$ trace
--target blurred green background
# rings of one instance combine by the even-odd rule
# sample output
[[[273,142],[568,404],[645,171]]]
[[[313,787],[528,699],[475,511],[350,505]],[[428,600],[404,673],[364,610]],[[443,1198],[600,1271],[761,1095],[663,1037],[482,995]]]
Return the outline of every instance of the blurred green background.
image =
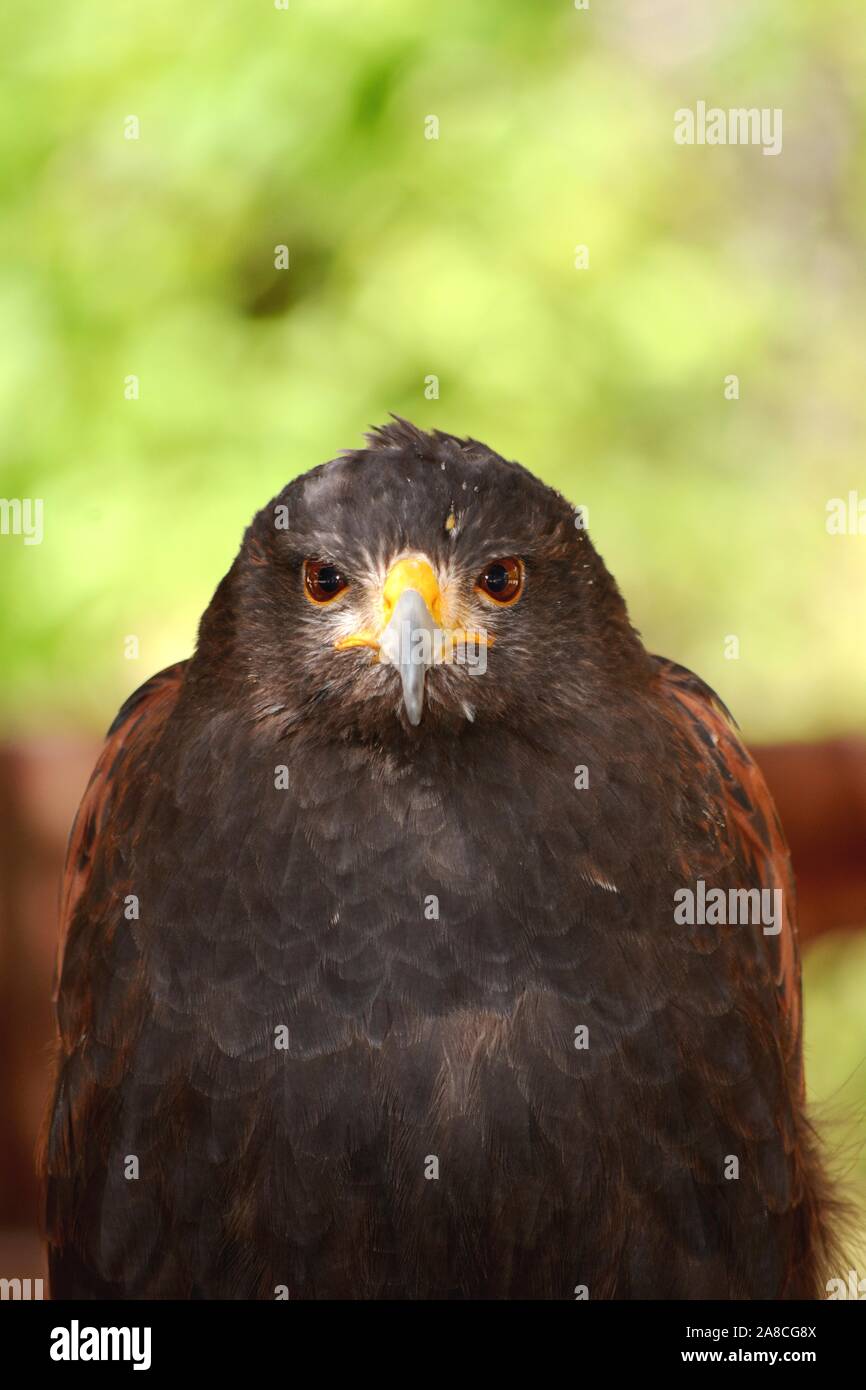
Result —
[[[80,6],[12,6],[0,16],[0,316],[1,494],[44,498],[44,544],[0,536],[0,711],[7,734],[102,730],[133,686],[191,649],[197,621],[253,513],[291,477],[341,450],[393,410],[425,426],[478,436],[589,507],[590,531],[621,585],[648,646],[697,669],[732,707],[750,741],[863,732],[866,703],[866,537],[827,534],[827,500],[866,490],[866,199],[866,27],[860,0],[763,0],[736,6],[685,0],[627,0],[576,11],[572,0],[441,0],[435,5],[255,0],[88,0]],[[807,1028],[815,1094],[858,1104],[866,1087],[866,955],[861,940],[823,943],[807,967]],[[673,112],[702,100],[723,107],[783,108],[783,153],[774,159],[755,147],[680,147],[673,141]],[[274,269],[277,245],[289,247],[289,270]],[[126,636],[140,638],[139,660],[125,659]],[[725,399],[728,375],[739,376],[739,400]],[[140,399],[124,398],[129,375],[140,379]],[[141,122],[139,139],[123,138],[129,115]],[[725,659],[727,636],[739,638],[739,660]],[[575,268],[576,246],[588,247],[589,268]],[[439,118],[439,139],[424,138],[430,115]],[[424,395],[428,377],[439,378],[438,400]]]

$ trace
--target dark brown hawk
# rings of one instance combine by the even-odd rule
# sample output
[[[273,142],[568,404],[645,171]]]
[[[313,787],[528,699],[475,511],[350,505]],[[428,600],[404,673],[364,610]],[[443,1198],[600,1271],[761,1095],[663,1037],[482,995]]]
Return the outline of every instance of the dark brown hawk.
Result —
[[[804,1108],[795,909],[788,854],[769,794],[718,699],[694,674],[645,652],[613,580],[566,500],[481,444],[394,422],[353,451],[298,478],[257,515],[202,621],[195,655],[148,681],[119,711],[74,825],[66,871],[56,1093],[45,1155],[51,1275],[54,1297],[531,1298],[796,1298],[819,1294],[827,1248],[825,1185]]]

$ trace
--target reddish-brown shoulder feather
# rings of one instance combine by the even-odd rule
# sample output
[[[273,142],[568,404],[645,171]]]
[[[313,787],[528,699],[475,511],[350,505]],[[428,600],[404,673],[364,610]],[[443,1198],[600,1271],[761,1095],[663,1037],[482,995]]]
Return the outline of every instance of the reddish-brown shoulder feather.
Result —
[[[66,938],[77,904],[86,888],[90,874],[95,847],[109,820],[117,778],[134,775],[134,766],[153,744],[175,704],[182,685],[188,661],[181,661],[155,675],[136,690],[123,704],[108,731],[104,745],[73,823],[67,848],[61,892],[60,913],[60,933],[55,982],[55,1000],[59,989]]]
[[[659,676],[666,694],[682,713],[678,721],[695,749],[695,756],[706,765],[706,784],[717,789],[717,826],[721,826],[725,845],[731,859],[743,863],[763,889],[782,889],[782,925],[779,934],[762,936],[776,984],[789,1062],[799,1076],[801,1094],[803,1089],[801,1050],[801,986],[794,883],[788,846],[776,809],[762,774],[740,740],[733,717],[715,693],[693,673],[671,661],[658,658]]]

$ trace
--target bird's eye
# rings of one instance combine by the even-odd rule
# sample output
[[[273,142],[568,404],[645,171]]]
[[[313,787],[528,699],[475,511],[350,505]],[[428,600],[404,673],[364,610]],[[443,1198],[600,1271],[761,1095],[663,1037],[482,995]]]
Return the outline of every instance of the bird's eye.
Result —
[[[306,593],[313,602],[321,604],[332,601],[348,587],[348,580],[336,565],[323,560],[306,560],[304,567],[304,580]]]
[[[523,566],[521,561],[514,556],[498,559],[487,565],[475,581],[475,587],[486,597],[493,600],[498,604],[503,605],[515,602],[521,594],[523,583]]]

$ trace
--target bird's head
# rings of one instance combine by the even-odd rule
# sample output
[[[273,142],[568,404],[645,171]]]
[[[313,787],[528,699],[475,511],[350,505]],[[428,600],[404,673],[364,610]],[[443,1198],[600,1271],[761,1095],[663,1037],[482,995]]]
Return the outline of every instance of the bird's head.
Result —
[[[295,480],[258,514],[244,538],[241,552],[202,625],[200,652],[231,626],[234,667],[242,673],[255,718],[275,720],[287,729],[303,722],[329,735],[381,737],[389,727],[415,738],[444,725],[452,730],[503,718],[527,728],[583,701],[602,701],[614,675],[626,680],[640,671],[646,659],[617,589],[573,507],[519,465],[505,460],[476,441],[423,432],[400,419],[368,435],[369,447],[342,455]]]

